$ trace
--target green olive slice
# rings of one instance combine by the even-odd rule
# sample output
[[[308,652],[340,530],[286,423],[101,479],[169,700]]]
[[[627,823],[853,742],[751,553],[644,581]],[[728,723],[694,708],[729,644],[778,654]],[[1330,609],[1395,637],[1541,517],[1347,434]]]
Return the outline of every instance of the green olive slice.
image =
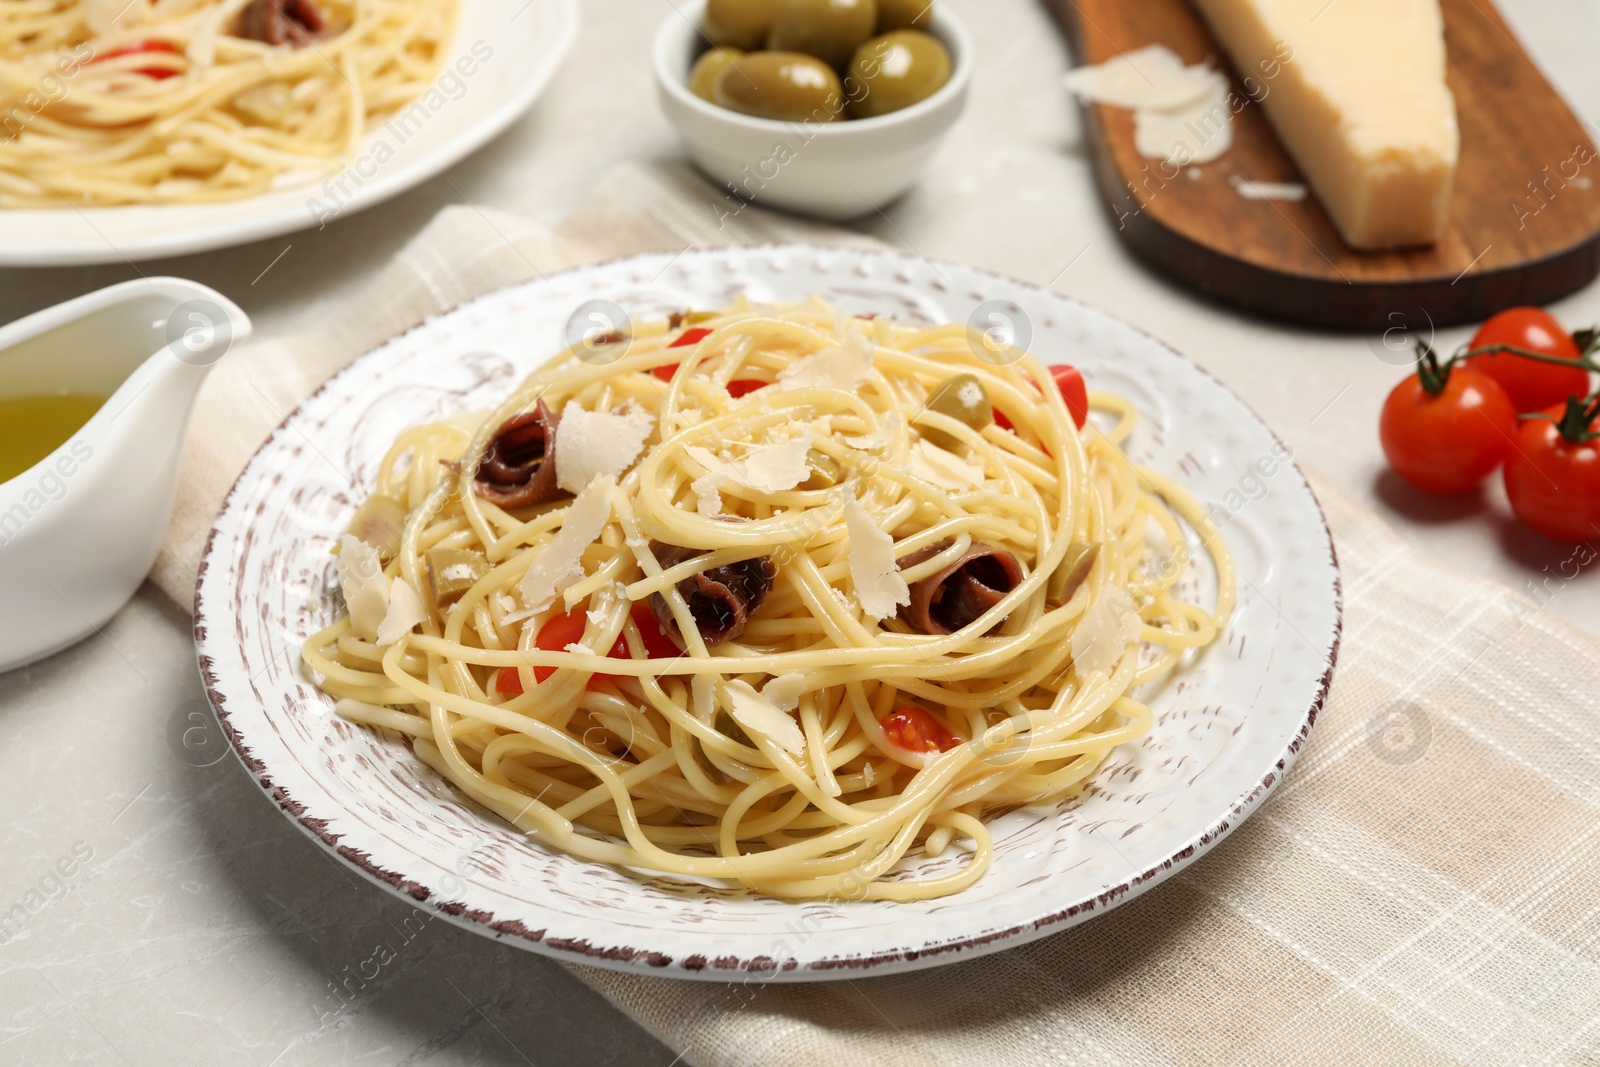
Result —
[[[927,410],[953,419],[979,432],[993,423],[993,407],[980,380],[973,374],[962,374],[948,379],[937,388],[926,406]],[[925,426],[922,430],[923,437],[939,447],[949,450],[959,447],[958,439],[945,431]]]

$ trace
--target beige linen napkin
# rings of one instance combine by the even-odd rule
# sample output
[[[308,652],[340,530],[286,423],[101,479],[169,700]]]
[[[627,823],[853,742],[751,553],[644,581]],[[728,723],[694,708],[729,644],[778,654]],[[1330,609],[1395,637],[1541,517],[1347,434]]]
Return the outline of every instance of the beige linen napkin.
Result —
[[[1144,896],[1074,929],[1013,951],[915,974],[804,985],[707,985],[571,968],[696,1065],[1174,1064],[1285,1061],[1328,1063],[1600,1063],[1600,644],[1502,587],[1436,565],[1409,548],[1343,490],[1314,478],[1339,549],[1347,604],[1344,646],[1332,696],[1297,767],[1262,810],[1206,858]],[[747,209],[719,230],[713,191],[681,172],[628,168],[613,174],[567,224],[552,233],[504,215],[449,208],[387,269],[336,334],[230,354],[204,392],[186,464],[181,509],[154,577],[181,604],[189,604],[203,536],[234,476],[271,427],[322,379],[377,342],[480,292],[571,264],[629,253],[762,240],[870,241]]]

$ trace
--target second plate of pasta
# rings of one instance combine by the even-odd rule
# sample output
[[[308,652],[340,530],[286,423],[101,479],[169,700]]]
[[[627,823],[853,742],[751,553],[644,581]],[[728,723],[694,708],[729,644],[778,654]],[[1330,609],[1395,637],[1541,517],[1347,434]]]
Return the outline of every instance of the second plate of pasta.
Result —
[[[1015,281],[896,255],[783,247],[641,258],[563,274],[482,298],[408,333],[347,369],[301,408],[249,466],[218,521],[198,595],[197,632],[210,695],[240,755],[285,812],[363,874],[481,932],[566,958],[694,978],[749,973],[791,980],[925,965],[1044,935],[1144,890],[1201,853],[1253,810],[1294,758],[1327,691],[1340,627],[1337,570],[1321,515],[1289,452],[1231,393],[1181,357],[1107,316]]]

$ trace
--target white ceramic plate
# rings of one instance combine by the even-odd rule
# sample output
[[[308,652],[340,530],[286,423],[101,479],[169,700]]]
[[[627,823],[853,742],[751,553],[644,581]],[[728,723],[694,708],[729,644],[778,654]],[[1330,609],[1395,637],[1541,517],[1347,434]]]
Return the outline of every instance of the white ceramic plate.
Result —
[[[204,679],[227,735],[263,790],[323,847],[376,883],[480,933],[565,959],[667,976],[807,980],[924,967],[1021,943],[1075,924],[1137,894],[1193,861],[1255,809],[1295,758],[1327,693],[1341,627],[1339,576],[1322,512],[1294,465],[1267,463],[1279,442],[1234,394],[1189,361],[1124,323],[1058,295],[979,271],[896,254],[782,245],[637,258],[582,269],[486,295],[397,337],[332,379],[281,426],[244,471],[217,519],[197,591],[196,636]],[[568,316],[590,299],[612,300],[638,317],[723,304],[742,292],[763,300],[798,300],[817,293],[847,309],[928,322],[966,319],[987,300],[1027,316],[1035,354],[1078,363],[1096,388],[1121,390],[1139,401],[1148,420],[1129,446],[1135,459],[1172,473],[1232,516],[1224,527],[1243,576],[1239,610],[1224,639],[1149,699],[1157,715],[1151,735],[1114,753],[1084,800],[1011,813],[995,822],[995,864],[976,887],[957,896],[918,903],[826,902],[799,904],[632,875],[543,850],[457,794],[398,741],[341,721],[298,667],[297,647],[339,611],[331,547],[375,477],[377,462],[402,428],[460,410],[492,407],[540,359],[561,348]],[[910,870],[927,875],[959,861],[949,854]]]
[[[0,210],[0,266],[54,266],[128,262],[207,251],[310,228],[379,204],[428,180],[495,138],[532,105],[555,74],[577,31],[577,0],[463,0],[457,39],[448,52],[447,67],[466,56],[468,63],[447,84],[442,74],[439,94],[422,98],[423,109],[398,126],[393,118],[369,132],[357,161],[335,175],[304,178],[257,197],[215,204]]]

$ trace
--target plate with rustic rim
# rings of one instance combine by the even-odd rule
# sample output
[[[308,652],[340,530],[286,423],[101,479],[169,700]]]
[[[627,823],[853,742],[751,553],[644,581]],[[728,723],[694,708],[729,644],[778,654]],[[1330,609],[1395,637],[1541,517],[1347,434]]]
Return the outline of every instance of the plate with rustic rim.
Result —
[[[569,961],[682,979],[803,981],[895,972],[951,962],[1023,943],[1082,922],[1141,893],[1197,859],[1260,805],[1298,755],[1326,697],[1338,651],[1342,609],[1337,561],[1320,508],[1287,449],[1235,394],[1183,356],[1121,321],[1063,296],[983,271],[902,254],[788,245],[641,256],[574,270],[490,293],[435,317],[353,362],[290,415],[254,457],[228,496],[208,543],[197,590],[195,632],[203,681],[225,732],[249,773],[282,812],[341,863],[411,903],[488,937]],[[341,612],[330,549],[373,482],[380,459],[400,430],[420,422],[493,406],[544,359],[561,349],[573,313],[599,298],[642,320],[685,307],[723,306],[741,295],[768,303],[820,296],[850,312],[890,315],[908,322],[1007,322],[1041,359],[1077,363],[1092,386],[1136,399],[1145,419],[1126,446],[1133,459],[1175,476],[1206,503],[1238,560],[1240,605],[1222,638],[1170,679],[1141,693],[1156,714],[1150,735],[1114,751],[1080,798],[994,817],[995,862],[977,885],[957,895],[920,902],[834,900],[795,902],[613,869],[545,849],[470,801],[418,760],[398,737],[341,721],[299,663],[299,645]],[[894,877],[931,876],[962,860],[961,856],[908,858]],[[1216,576],[1197,566],[1188,593],[1207,597]]]
[[[437,175],[497,137],[536,102],[560,67],[578,29],[577,0],[462,0],[456,39],[447,51],[446,70],[424,96],[368,130],[356,158],[333,175],[284,175],[277,186],[261,195],[219,203],[0,209],[0,268],[122,263],[209,251],[316,227],[387,201]]]

